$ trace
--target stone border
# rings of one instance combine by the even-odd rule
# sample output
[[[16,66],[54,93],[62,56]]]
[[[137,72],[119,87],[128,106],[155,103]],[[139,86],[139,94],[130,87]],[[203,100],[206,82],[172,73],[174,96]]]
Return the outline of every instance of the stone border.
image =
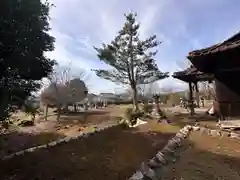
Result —
[[[185,139],[187,139],[193,129],[193,127],[187,124],[184,128],[180,129],[180,130],[173,138],[169,140],[166,146],[160,151],[151,159],[146,163],[143,162],[140,167],[140,169],[135,172],[129,179],[130,180],[156,180],[161,179],[161,173],[163,169],[168,163],[177,161],[176,160],[176,158],[180,156],[180,152],[176,150],[178,150],[184,145]]]
[[[122,124],[115,124],[113,125],[112,125],[104,127],[95,128],[94,131],[92,131],[85,133],[80,133],[79,135],[72,137],[67,137],[63,138],[53,141],[50,142],[46,144],[40,145],[23,150],[7,155],[1,158],[1,160],[7,160],[17,156],[24,155],[26,153],[30,153],[36,151],[36,150],[50,147],[57,146],[55,145],[66,143],[72,140],[75,140],[81,138],[85,138],[97,132],[100,132],[105,130],[109,128],[116,127]]]
[[[173,138],[169,140],[167,145],[160,151],[151,159],[146,163],[142,162],[142,163],[139,170],[138,170],[133,174],[129,180],[156,180],[161,179],[161,175],[164,168],[166,167],[168,163],[175,162],[178,157],[179,157],[181,153],[180,148],[184,145],[185,139],[187,139],[192,131],[200,131],[202,135],[205,134],[209,135],[213,137],[228,137],[228,138],[240,140],[240,134],[233,132],[229,132],[227,131],[210,129],[205,127],[198,126],[194,126],[187,125],[183,128],[179,131]]]
[[[226,131],[222,130],[212,129],[206,127],[196,126],[191,127],[193,128],[193,131],[200,131],[202,135],[203,134],[204,134],[215,137],[228,137],[228,138],[240,140],[240,134],[238,133],[228,131],[224,130]]]
[[[80,133],[79,135],[72,137],[67,137],[63,138],[53,141],[50,142],[46,144],[40,145],[33,147],[22,150],[5,156],[1,158],[0,159],[3,160],[7,160],[17,156],[24,155],[22,154],[33,152],[39,149],[47,148],[50,147],[55,146],[59,144],[66,143],[72,140],[75,140],[81,138],[85,138],[97,132],[100,132],[109,128],[116,127],[116,126],[120,126],[123,124],[121,123],[116,123],[118,124],[111,125],[104,127],[100,127],[96,128],[95,126],[94,131],[92,131],[85,133]],[[134,127],[136,127],[135,125]]]

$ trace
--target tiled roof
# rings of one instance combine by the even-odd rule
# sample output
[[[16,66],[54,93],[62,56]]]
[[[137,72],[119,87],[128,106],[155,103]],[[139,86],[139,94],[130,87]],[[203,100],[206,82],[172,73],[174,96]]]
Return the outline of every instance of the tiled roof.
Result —
[[[223,51],[228,50],[235,48],[240,48],[240,30],[238,33],[221,43],[211,46],[210,47],[199,50],[196,50],[189,53],[188,58],[189,59],[191,59],[198,56],[204,56],[206,55],[215,53]]]
[[[197,70],[194,66],[190,66],[190,67],[182,71],[175,72],[173,75],[173,77],[179,79],[183,81],[189,82],[190,81],[209,81],[214,79],[213,75],[204,73]]]

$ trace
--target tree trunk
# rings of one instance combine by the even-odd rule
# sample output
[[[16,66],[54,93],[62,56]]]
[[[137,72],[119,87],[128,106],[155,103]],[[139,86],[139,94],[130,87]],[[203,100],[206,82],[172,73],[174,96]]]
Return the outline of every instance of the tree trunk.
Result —
[[[132,91],[133,95],[132,93],[133,103],[134,109],[135,111],[139,111],[138,99],[137,95],[137,91],[136,87],[132,86]]]
[[[87,111],[88,109],[88,104],[86,102],[84,105],[84,110]]]
[[[0,92],[1,97],[0,108],[0,117],[1,121],[6,120],[7,116],[8,116],[8,112],[6,110],[8,106],[9,98],[8,91],[4,89],[3,88],[2,92]]]
[[[74,111],[76,114],[77,110],[77,106],[78,105],[74,104]]]
[[[44,112],[44,118],[47,122],[48,112],[48,104],[46,104]]]
[[[64,113],[68,113],[69,112],[68,105],[67,103],[64,107]]]
[[[155,104],[155,108],[157,113],[160,119],[161,118],[165,118],[165,116],[163,112],[160,107],[159,101],[159,97],[155,97],[154,100]]]
[[[205,107],[205,102],[203,101],[205,101],[202,97],[201,101],[202,107]]]
[[[162,116],[162,112],[159,105],[159,100],[157,99],[155,99],[155,106],[158,116],[161,117]]]
[[[58,106],[57,109],[57,120],[56,118],[57,122],[59,122],[60,118],[61,108],[61,106]]]
[[[34,113],[31,118],[32,121],[35,122],[36,115]]]

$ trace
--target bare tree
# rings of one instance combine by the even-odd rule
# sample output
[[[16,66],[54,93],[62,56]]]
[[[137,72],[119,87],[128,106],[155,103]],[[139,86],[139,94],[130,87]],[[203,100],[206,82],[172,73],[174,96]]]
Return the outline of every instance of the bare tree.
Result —
[[[64,68],[56,68],[54,72],[50,78],[49,79],[49,86],[46,88],[44,90],[41,94],[41,100],[43,103],[41,104],[45,106],[45,118],[47,121],[48,107],[49,105],[53,106],[57,108],[57,121],[58,119],[59,121],[61,108],[64,107],[66,108],[68,106],[69,102],[73,104],[74,105],[74,109],[76,112],[76,104],[77,100],[82,100],[86,96],[87,88],[84,82],[89,76],[87,76],[86,72],[82,69],[80,70],[78,75],[74,75],[72,71],[71,64],[68,64],[70,65]]]
[[[72,64],[71,62],[67,65],[69,66],[61,67],[59,66],[55,68],[55,70],[50,78],[49,77],[50,82],[53,82],[61,84],[65,84],[69,82],[72,79],[76,78],[80,78],[80,80],[82,80],[86,82],[90,77],[90,74],[87,73],[86,70],[82,69],[78,69],[78,72],[73,72]]]
[[[146,84],[142,84],[138,86],[138,91],[141,92],[142,95],[147,98],[152,98],[154,94],[159,93],[160,93],[160,88],[157,82],[153,82],[153,83]]]
[[[208,100],[213,99],[215,95],[214,83],[205,82],[201,82],[200,85],[200,92],[203,93],[203,94],[206,98]]]
[[[55,70],[52,76],[51,82],[53,82],[59,84],[65,84],[67,85],[70,81],[72,79],[78,78],[86,83],[89,78],[90,78],[90,74],[89,74],[83,69],[78,69],[78,72],[76,73],[73,72],[72,64],[70,61],[69,65],[63,68],[60,68],[60,67]],[[77,106],[76,103],[73,104],[74,108],[74,112],[78,111],[77,110]],[[68,112],[68,104],[66,104],[64,108],[66,112],[67,110]],[[72,96],[74,96],[75,91],[73,89],[72,94],[73,92]]]

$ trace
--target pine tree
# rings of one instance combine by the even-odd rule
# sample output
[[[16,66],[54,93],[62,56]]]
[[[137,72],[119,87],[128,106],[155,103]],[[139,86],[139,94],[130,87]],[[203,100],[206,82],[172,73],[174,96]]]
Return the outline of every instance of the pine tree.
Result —
[[[114,68],[110,70],[94,70],[97,76],[111,81],[117,83],[128,85],[132,88],[132,94],[133,104],[137,112],[139,109],[138,105],[137,90],[137,86],[141,84],[148,84],[168,77],[168,73],[163,73],[159,70],[154,57],[157,53],[157,51],[150,51],[161,43],[156,40],[156,36],[154,35],[144,40],[140,40],[139,34],[140,24],[136,22],[136,18],[137,14],[132,12],[128,14],[125,14],[126,21],[122,28],[114,39],[110,44],[103,44],[101,48],[94,47],[98,54],[99,59]]]

